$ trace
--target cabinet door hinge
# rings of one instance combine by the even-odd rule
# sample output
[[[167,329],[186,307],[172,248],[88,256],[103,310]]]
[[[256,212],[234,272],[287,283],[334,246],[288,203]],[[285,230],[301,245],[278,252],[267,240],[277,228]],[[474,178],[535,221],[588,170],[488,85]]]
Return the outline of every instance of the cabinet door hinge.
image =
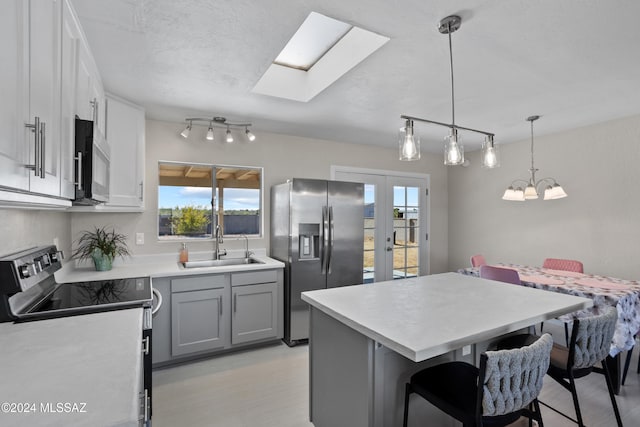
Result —
[[[429,194],[429,189],[427,189],[429,188],[425,189],[425,195],[428,196]]]
[[[428,240],[428,236],[429,237],[427,232],[425,235],[425,240]]]

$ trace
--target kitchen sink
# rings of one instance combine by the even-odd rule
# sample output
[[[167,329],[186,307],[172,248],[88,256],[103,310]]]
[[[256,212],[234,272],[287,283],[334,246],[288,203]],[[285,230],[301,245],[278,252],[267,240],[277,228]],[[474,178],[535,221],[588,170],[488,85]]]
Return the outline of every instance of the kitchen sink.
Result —
[[[264,262],[254,258],[228,258],[230,259],[207,260],[191,261],[178,263],[185,268],[196,268],[209,267],[232,266],[236,265],[259,264],[264,264]]]

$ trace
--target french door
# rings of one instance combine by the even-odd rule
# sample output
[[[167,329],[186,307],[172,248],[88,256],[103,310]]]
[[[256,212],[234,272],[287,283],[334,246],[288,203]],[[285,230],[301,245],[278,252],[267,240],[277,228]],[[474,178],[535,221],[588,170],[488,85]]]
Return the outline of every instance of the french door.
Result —
[[[427,205],[428,175],[399,175],[395,172],[377,171],[340,168],[335,167],[333,171],[334,180],[361,182],[365,184],[363,283],[392,280],[428,274],[428,218]]]

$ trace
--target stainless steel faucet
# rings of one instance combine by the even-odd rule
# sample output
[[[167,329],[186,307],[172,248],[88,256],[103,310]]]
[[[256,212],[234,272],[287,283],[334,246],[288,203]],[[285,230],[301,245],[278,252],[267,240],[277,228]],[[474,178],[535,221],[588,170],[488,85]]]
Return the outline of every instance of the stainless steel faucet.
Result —
[[[219,245],[220,243],[224,243],[221,233],[220,226],[216,225],[215,229],[214,244],[214,248],[213,259],[216,260],[220,259],[220,257],[228,255],[227,254],[227,250],[225,249],[220,249]]]
[[[253,251],[249,251],[249,248],[248,237],[244,234],[240,236],[245,239],[245,258],[250,258],[251,255],[253,255]]]

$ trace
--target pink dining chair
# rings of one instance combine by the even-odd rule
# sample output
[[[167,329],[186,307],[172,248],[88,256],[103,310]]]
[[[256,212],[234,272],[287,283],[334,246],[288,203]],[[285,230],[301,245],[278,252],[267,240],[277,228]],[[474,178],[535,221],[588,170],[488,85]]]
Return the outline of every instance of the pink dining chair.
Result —
[[[568,271],[582,273],[584,272],[582,262],[575,260],[562,259],[550,258],[546,258],[543,263],[543,268]]]
[[[486,261],[483,255],[479,254],[478,254],[471,257],[471,263],[472,267],[479,267],[483,265],[486,265]]]
[[[482,278],[520,285],[521,281],[519,275],[517,271],[509,268],[505,268],[497,267],[486,265],[481,265],[480,268],[480,277]]]

